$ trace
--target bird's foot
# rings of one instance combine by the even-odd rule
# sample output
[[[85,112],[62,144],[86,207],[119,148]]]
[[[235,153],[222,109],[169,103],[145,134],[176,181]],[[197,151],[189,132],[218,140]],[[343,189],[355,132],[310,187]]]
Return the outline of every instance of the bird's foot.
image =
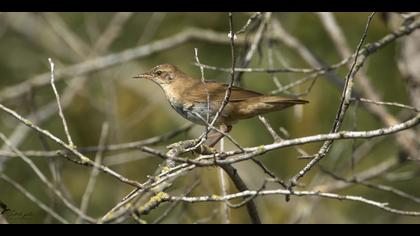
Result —
[[[190,140],[185,140],[174,143],[167,146],[168,149],[174,149],[183,150],[191,148],[195,146],[200,140],[198,139],[192,139]]]
[[[211,147],[205,144],[200,145],[197,149],[194,150],[194,151],[199,154],[204,155],[208,155],[215,154],[217,153],[217,149],[213,147]]]
[[[200,141],[200,139],[193,139],[189,140],[185,140],[177,142],[167,146],[168,150],[169,148],[170,150],[167,154],[170,156],[176,156],[189,151],[196,146]]]
[[[177,155],[184,153],[191,150],[191,148],[193,148],[202,141],[200,140],[202,139],[193,139],[189,140],[185,140],[177,142],[167,146],[168,150],[169,148],[170,150],[168,154]],[[194,152],[203,155],[209,155],[217,153],[217,149],[211,146],[211,145],[202,144],[197,147],[197,148],[193,149]]]

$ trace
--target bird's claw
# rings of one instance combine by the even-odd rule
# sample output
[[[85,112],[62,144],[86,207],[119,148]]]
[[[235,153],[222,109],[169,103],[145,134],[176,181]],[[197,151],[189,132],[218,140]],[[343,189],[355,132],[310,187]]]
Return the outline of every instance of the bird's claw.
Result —
[[[191,148],[195,146],[201,140],[197,139],[192,139],[190,140],[185,140],[174,143],[167,146],[168,149],[172,149],[183,150]]]
[[[208,155],[215,154],[217,153],[217,149],[213,147],[211,147],[205,144],[200,145],[196,150],[195,148],[195,152],[200,154],[203,155]]]

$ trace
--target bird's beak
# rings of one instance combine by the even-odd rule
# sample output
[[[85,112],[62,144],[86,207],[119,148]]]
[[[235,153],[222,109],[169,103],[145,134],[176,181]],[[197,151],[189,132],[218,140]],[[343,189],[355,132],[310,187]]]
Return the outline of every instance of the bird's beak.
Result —
[[[147,73],[137,75],[132,77],[132,78],[139,79],[150,79],[152,78],[152,74],[151,76],[150,73],[147,72]]]

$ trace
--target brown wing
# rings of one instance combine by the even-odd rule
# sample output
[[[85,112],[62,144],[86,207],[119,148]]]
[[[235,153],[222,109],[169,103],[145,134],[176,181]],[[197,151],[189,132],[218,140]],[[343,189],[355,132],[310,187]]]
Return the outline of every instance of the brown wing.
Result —
[[[189,90],[186,95],[194,102],[206,102],[207,98],[206,92],[206,88],[209,93],[211,101],[223,101],[227,88],[228,90],[228,85],[226,84],[216,82],[208,81],[205,85],[202,83],[198,83]],[[230,102],[239,102],[245,100],[249,98],[262,96],[263,94],[233,86],[231,92],[229,99]]]

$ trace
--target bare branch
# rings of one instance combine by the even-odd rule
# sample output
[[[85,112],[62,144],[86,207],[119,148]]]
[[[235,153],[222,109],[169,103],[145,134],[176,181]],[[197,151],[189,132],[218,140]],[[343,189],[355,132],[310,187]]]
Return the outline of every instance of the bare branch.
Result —
[[[237,30],[236,35],[238,35],[246,32],[246,31],[253,21],[254,21],[261,16],[261,12],[255,12],[257,13],[253,13],[247,21],[245,25],[238,31]]]
[[[232,166],[232,165],[228,164],[226,165],[222,165],[220,166],[229,176],[235,185],[236,188],[240,191],[250,191],[247,189],[249,189],[238,174],[236,169]],[[245,205],[246,205],[247,211],[250,217],[253,224],[261,224],[261,220],[255,203],[252,199],[248,201],[247,201]],[[228,200],[230,199],[226,199],[226,201]],[[227,196],[229,195],[224,195]]]
[[[157,218],[153,221],[153,224],[158,224],[164,220],[170,213],[181,201],[175,201],[171,204],[172,205],[168,207],[163,214],[162,214]],[[183,196],[188,196],[194,189],[195,188],[200,184],[200,180],[196,180],[189,188],[185,190]]]
[[[230,156],[234,155],[242,153],[237,151],[233,151],[217,154],[214,155],[220,158],[224,158],[229,157],[225,160],[218,160],[218,164],[225,164],[232,163],[249,159],[256,156],[261,155],[269,151],[291,146],[323,141],[329,140],[350,139],[366,139],[381,136],[392,134],[404,130],[414,127],[420,123],[420,114],[419,114],[411,119],[403,123],[386,128],[379,129],[367,131],[343,131],[336,133],[322,134],[293,139],[287,139],[283,141],[276,143],[254,147],[248,148],[244,148],[246,153],[238,157],[230,157]],[[200,165],[205,163],[203,162],[196,162],[190,159],[188,162]],[[214,156],[204,156],[203,157],[211,158]],[[206,164],[212,164],[207,162],[206,162]]]
[[[370,188],[379,190],[392,193],[393,194],[403,198],[407,199],[416,203],[420,203],[420,198],[412,195],[388,185],[378,184],[369,183],[369,182],[363,180],[359,180],[356,176],[350,179],[346,179],[324,169],[323,170],[324,172],[328,174],[335,179],[341,181],[348,183],[350,183],[359,184]]]
[[[302,74],[308,73],[312,73],[314,72],[332,69],[332,68],[327,67],[321,68],[313,68],[315,69],[309,68],[290,68],[292,67],[284,68],[246,68],[238,67],[235,69],[237,72],[252,73],[270,73],[268,74],[275,73],[304,73]],[[231,69],[229,68],[218,67],[204,64],[200,64],[204,69],[218,71],[229,73]],[[199,66],[196,62],[194,65]]]
[[[165,200],[170,201],[183,201],[191,203],[200,202],[204,202],[223,201],[246,197],[257,195],[259,196],[272,195],[281,195],[306,196],[312,196],[331,199],[353,201],[363,203],[397,215],[411,216],[420,217],[420,212],[416,211],[407,211],[395,209],[387,206],[389,203],[383,203],[367,199],[363,197],[350,195],[340,195],[332,193],[328,193],[316,191],[292,191],[280,189],[274,190],[252,191],[245,191],[234,194],[223,196],[218,196],[214,195],[210,196],[186,197],[180,197],[170,196]]]
[[[85,147],[78,147],[77,151],[84,154],[91,153],[104,152],[115,152],[133,150],[138,150],[142,146],[150,145],[154,145],[168,140],[188,131],[192,128],[192,125],[187,125],[162,135],[157,136],[138,141],[125,143],[117,144],[106,145],[102,147],[95,146]],[[22,151],[23,155],[30,157],[59,157],[63,153],[70,154],[65,148],[60,150],[44,151],[34,151],[36,150]],[[17,157],[16,153],[5,151],[0,151],[0,157]]]
[[[86,213],[90,199],[92,195],[94,188],[96,184],[96,180],[99,173],[99,172],[98,168],[94,167],[91,172],[87,186],[83,195],[80,207],[80,211],[83,213]],[[109,131],[109,127],[108,123],[104,123],[102,126],[100,138],[99,143],[99,150],[102,150],[105,144]],[[102,162],[102,156],[103,152],[102,151],[98,151],[95,158],[95,163],[99,166]],[[81,223],[81,218],[79,214],[78,220],[77,218],[76,223]]]
[[[73,142],[70,134],[69,131],[66,119],[65,118],[62,109],[59,95],[56,88],[54,78],[54,64],[51,58],[48,58],[49,64],[50,62],[51,76],[51,85],[53,89],[58,107],[59,115],[62,121],[63,127],[64,125],[64,129],[68,142],[68,144],[72,147],[74,147],[75,146]]]
[[[243,60],[240,64],[241,64],[241,67],[248,67],[251,62],[252,58],[254,55],[263,38],[263,34],[266,30],[267,29],[267,25],[271,17],[271,13],[269,12],[267,13],[263,13],[262,18],[263,18],[256,32],[252,42]],[[242,72],[240,72],[236,75],[235,79],[237,79],[240,83],[242,75]]]
[[[141,184],[136,181],[130,180],[122,176],[109,168],[102,165],[98,165],[82,154],[75,149],[74,147],[67,144],[52,134],[48,131],[41,128],[35,125],[30,121],[24,118],[14,111],[8,108],[1,104],[0,105],[0,109],[4,111],[29,127],[58,144],[71,153],[77,157],[78,157],[81,165],[86,165],[96,167],[102,171],[127,184],[137,187],[142,188]]]
[[[229,184],[228,180],[227,180],[223,169],[222,168],[218,168],[218,174],[219,182],[221,193],[221,195],[226,195],[228,194]],[[228,224],[232,221],[230,221],[231,213],[229,208],[229,204],[228,202],[224,202],[223,204],[222,202],[221,216],[222,214],[222,223],[224,224]],[[223,137],[220,141],[220,152],[223,152],[225,149],[225,145]]]
[[[391,106],[402,108],[410,110],[417,112],[420,112],[420,109],[414,107],[399,103],[393,102],[392,102],[374,101],[374,100],[362,98],[353,98],[349,99],[353,102],[356,101],[361,102],[370,103],[378,105],[382,105]]]
[[[122,26],[129,20],[133,13],[127,12],[117,12],[111,20],[107,28],[106,29],[99,38],[95,44],[92,50],[93,53],[99,54],[105,51],[114,42],[117,37],[121,35],[120,32],[123,28]]]

